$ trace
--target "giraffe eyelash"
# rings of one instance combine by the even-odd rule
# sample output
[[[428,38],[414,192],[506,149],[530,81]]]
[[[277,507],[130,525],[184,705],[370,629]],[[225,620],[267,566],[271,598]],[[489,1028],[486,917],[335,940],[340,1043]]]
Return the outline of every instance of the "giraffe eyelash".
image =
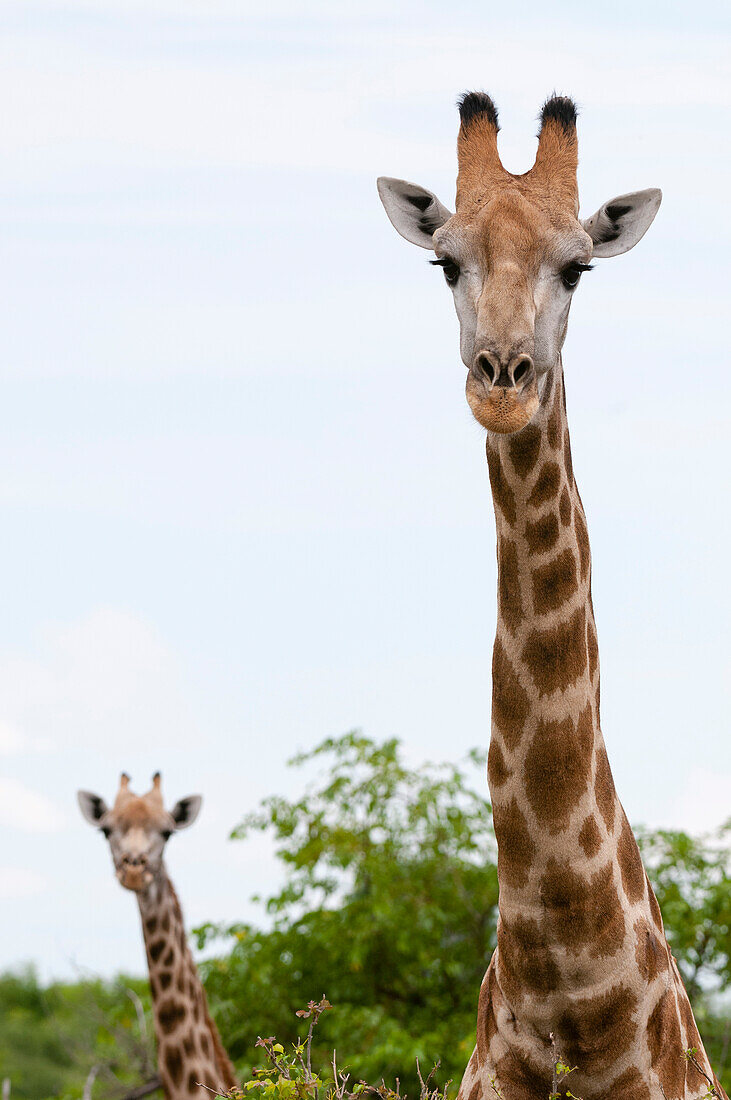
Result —
[[[443,257],[428,261],[430,265],[441,267],[444,273],[446,282],[450,286],[454,286],[459,278],[460,272],[459,266],[455,261],[448,257]]]
[[[582,273],[593,269],[593,265],[579,262],[573,262],[566,265],[560,272],[560,277],[564,285],[568,289],[573,289],[577,286]]]

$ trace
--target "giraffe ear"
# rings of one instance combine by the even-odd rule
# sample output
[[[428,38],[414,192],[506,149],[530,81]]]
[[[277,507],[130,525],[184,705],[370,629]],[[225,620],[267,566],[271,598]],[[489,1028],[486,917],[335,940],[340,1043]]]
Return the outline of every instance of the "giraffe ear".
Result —
[[[645,190],[625,194],[614,198],[605,203],[589,218],[581,222],[584,229],[594,241],[593,255],[598,258],[606,258],[619,255],[631,249],[644,235],[654,219],[662,201],[662,191],[656,188],[650,188]]]
[[[176,803],[171,811],[171,815],[175,824],[175,831],[186,828],[193,824],[197,818],[202,804],[202,797],[199,795],[192,795],[182,799]]]
[[[450,212],[431,191],[403,180],[387,177],[380,177],[377,181],[378,192],[389,219],[397,232],[410,242],[427,249],[433,249],[432,235],[452,216]]]
[[[88,791],[80,790],[77,793],[77,799],[83,816],[90,824],[96,827],[100,827],[101,820],[108,811],[107,805],[101,797]]]

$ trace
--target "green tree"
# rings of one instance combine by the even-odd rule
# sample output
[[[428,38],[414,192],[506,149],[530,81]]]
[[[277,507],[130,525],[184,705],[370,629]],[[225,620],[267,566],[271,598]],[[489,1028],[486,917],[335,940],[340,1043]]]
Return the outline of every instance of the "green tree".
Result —
[[[653,832],[644,828],[637,830],[640,847],[662,911],[667,937],[692,1001],[731,986],[731,851],[729,847],[731,821],[710,837],[694,838],[681,831],[661,830]]]
[[[139,979],[120,978],[113,982],[90,980],[66,983],[56,982],[42,987],[32,969],[0,975],[0,1078],[10,1078],[11,1097],[30,1100],[81,1097],[86,1077],[93,1066],[99,1067],[94,1095],[121,1096],[132,1086],[155,1077],[156,1070],[152,1036],[147,982]]]
[[[486,790],[483,758],[473,752],[465,764],[407,769],[395,739],[379,745],[355,732],[322,744],[291,762],[297,767],[324,764],[324,771],[297,801],[270,797],[232,833],[240,840],[257,830],[270,834],[286,873],[283,889],[265,903],[274,923],[267,932],[244,925],[198,930],[201,945],[220,935],[234,938],[230,956],[205,964],[207,982],[227,1043],[243,1072],[249,1074],[256,1035],[276,1035],[280,1041],[295,1040],[292,1009],[324,993],[336,1008],[321,1021],[314,1054],[323,1064],[333,1046],[348,1058],[354,1077],[399,1079],[412,1097],[420,1093],[413,1069],[417,1056],[425,1067],[441,1059],[441,1074],[459,1082],[473,1045],[477,992],[495,942],[497,911],[496,855],[489,802],[477,790]],[[693,998],[697,1020],[717,1072],[730,1085],[731,1014],[717,994],[728,986],[731,912],[728,833],[703,841],[678,832],[639,830],[645,859],[663,910],[668,937]]]
[[[395,739],[381,745],[353,732],[294,759],[293,765],[316,773],[300,799],[268,798],[233,831],[239,840],[259,831],[270,835],[284,872],[283,887],[265,902],[271,927],[207,925],[197,931],[199,945],[219,943],[221,954],[202,964],[210,1005],[243,1080],[282,1044],[293,1076],[298,1074],[289,1045],[308,1029],[294,1011],[326,994],[334,1008],[322,1014],[312,1046],[313,1073],[326,1082],[333,1047],[353,1087],[361,1077],[377,1087],[382,1077],[390,1087],[398,1077],[411,1100],[445,1100],[433,1087],[451,1077],[457,1085],[473,1048],[478,989],[495,942],[497,910],[496,852],[484,774],[484,760],[473,752],[463,764],[408,769]],[[43,987],[31,972],[0,976],[0,1076],[11,1076],[13,1098],[79,1100],[90,1067],[103,1066],[92,1093],[97,1100],[113,1100],[154,1074],[147,981],[56,983]],[[711,838],[695,839],[682,832],[638,830],[644,857],[662,908],[667,935],[692,997],[697,1021],[713,1064],[728,1092],[731,1081],[731,1014],[728,997],[731,974],[731,884],[728,827]],[[308,1100],[310,1087],[271,1073],[272,1065],[254,1080],[266,1100],[268,1086]],[[417,1057],[425,1071],[441,1060],[436,1082],[423,1093],[414,1068]],[[147,1021],[143,1026],[129,989],[141,996]],[[356,1094],[395,1100],[387,1087]],[[355,1100],[346,1089],[339,1100]]]
[[[247,926],[199,929],[200,944],[223,932],[235,940],[229,959],[205,964],[207,986],[216,1001],[230,1051],[248,1070],[256,1035],[276,1034],[280,1041],[294,1040],[292,1009],[325,992],[336,1009],[321,1022],[315,1054],[324,1063],[335,1046],[356,1078],[400,1080],[411,1096],[418,1094],[414,1059],[427,1066],[441,1059],[443,1075],[459,1077],[473,1047],[477,991],[495,942],[497,878],[489,802],[474,790],[477,767],[484,773],[484,761],[473,753],[464,766],[444,765],[411,770],[405,766],[395,739],[380,745],[356,733],[328,741],[293,761],[296,767],[322,761],[326,773],[295,802],[270,797],[232,833],[241,840],[256,830],[271,832],[287,873],[284,888],[266,903],[274,925],[266,933]]]

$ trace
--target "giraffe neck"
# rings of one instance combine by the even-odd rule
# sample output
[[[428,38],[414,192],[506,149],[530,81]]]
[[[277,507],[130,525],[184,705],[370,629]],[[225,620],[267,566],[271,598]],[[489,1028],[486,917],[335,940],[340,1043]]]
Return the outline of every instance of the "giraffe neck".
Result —
[[[148,967],[158,1051],[158,1066],[167,1100],[189,1100],[192,1096],[210,1097],[209,1089],[229,1089],[237,1084],[231,1064],[225,1052],[215,1025],[209,1014],[206,997],[187,940],[181,908],[172,884],[163,867],[149,889],[138,896]]]
[[[573,475],[561,363],[547,376],[540,409],[529,426],[513,436],[487,436],[487,456],[495,508],[498,546],[498,617],[493,663],[493,717],[488,772],[498,850],[499,908],[497,944],[482,985],[477,1019],[477,1046],[460,1089],[461,1100],[497,1093],[507,1100],[549,1095],[556,1053],[578,1069],[569,1086],[589,1100],[610,1095],[618,1100],[695,1100],[706,1092],[706,1081],[683,1053],[694,1045],[707,1072],[711,1072],[679,974],[665,939],[659,907],[643,868],[635,838],[616,794],[600,729],[598,649],[590,589],[590,555],[585,516]]]
[[[534,933],[547,950],[558,946],[581,961],[566,967],[562,979],[577,986],[593,983],[625,939],[626,910],[646,896],[645,877],[635,842],[616,795],[599,724],[599,676],[597,640],[590,589],[590,552],[584,511],[573,475],[561,363],[547,376],[541,408],[529,426],[515,436],[488,436],[487,454],[495,508],[498,545],[498,618],[493,660],[493,722],[488,771],[498,849],[502,962],[506,970],[517,947],[515,935]]]

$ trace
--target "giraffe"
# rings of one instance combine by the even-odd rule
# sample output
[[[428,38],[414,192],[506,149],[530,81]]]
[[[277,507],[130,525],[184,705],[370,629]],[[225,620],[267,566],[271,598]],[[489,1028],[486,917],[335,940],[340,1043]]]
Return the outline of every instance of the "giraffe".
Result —
[[[585,221],[578,216],[576,107],[568,97],[552,96],[543,106],[535,165],[525,175],[506,172],[497,150],[498,117],[493,101],[483,93],[466,93],[460,101],[456,211],[453,215],[432,192],[402,180],[380,177],[377,190],[395,229],[410,242],[433,251],[453,294],[460,327],[460,352],[467,370],[466,397],[475,418],[486,430],[486,452],[496,523],[498,572],[497,625],[492,667],[492,730],[488,758],[488,778],[498,850],[499,908],[497,942],[478,996],[477,1043],[464,1075],[458,1100],[547,1100],[550,1093],[599,1100],[687,1100],[705,1096],[714,1079],[631,827],[616,793],[600,726],[598,644],[591,594],[591,563],[586,518],[572,468],[561,355],[572,295],[593,257],[613,257],[631,249],[650,227],[662,199],[656,188],[610,199]],[[555,1072],[559,1061],[575,1068],[568,1079]]]
[[[159,1073],[167,1100],[188,1100],[192,1097],[210,1097],[210,1088],[224,1092],[238,1085],[233,1070],[208,1009],[206,997],[187,940],[181,908],[163,860],[164,845],[174,832],[189,827],[197,818],[202,801],[199,795],[185,797],[169,811],[164,809],[160,773],[154,774],[150,791],[139,797],[131,791],[129,777],[124,772],[111,810],[100,796],[81,789],[76,795],[84,818],[103,833],[109,842],[116,876],[121,885],[137,894],[147,958],[157,1044]]]

